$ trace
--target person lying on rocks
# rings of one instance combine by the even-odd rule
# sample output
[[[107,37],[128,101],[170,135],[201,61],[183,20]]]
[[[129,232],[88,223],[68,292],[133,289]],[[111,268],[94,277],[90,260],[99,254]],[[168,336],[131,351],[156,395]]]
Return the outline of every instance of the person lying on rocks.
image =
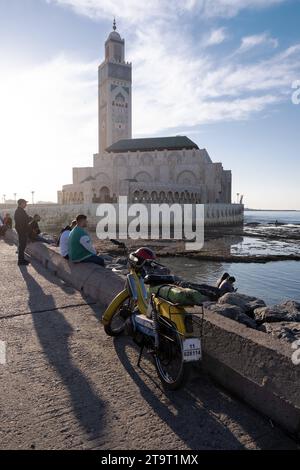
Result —
[[[81,214],[76,217],[76,225],[73,229],[69,235],[68,242],[68,252],[69,258],[72,262],[77,263],[93,263],[98,265],[105,266],[104,259],[100,256],[98,256],[96,250],[93,245],[90,237],[88,233],[84,230],[87,226],[87,216]]]
[[[230,277],[229,273],[225,272],[221,277],[222,278],[219,278],[216,284],[216,287],[219,288],[224,280],[228,279]]]
[[[219,288],[220,294],[221,296],[227,293],[232,292],[236,292],[237,290],[236,288],[235,290],[234,284],[236,281],[236,279],[232,276],[230,276],[222,282]]]

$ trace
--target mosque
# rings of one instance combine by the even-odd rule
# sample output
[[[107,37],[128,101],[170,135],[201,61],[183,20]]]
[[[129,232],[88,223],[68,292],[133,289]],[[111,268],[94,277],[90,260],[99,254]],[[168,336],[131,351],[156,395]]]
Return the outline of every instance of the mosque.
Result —
[[[117,31],[115,20],[112,30],[105,43],[105,57],[98,69],[98,132],[99,144],[98,153],[94,155],[93,166],[73,168],[73,183],[65,185],[58,193],[58,203],[63,205],[88,204],[106,202],[117,202],[119,196],[128,196],[128,202],[190,203],[219,204],[227,208],[231,205],[232,181],[231,171],[223,169],[222,163],[214,163],[205,148],[201,148],[187,136],[179,135],[167,137],[132,138],[132,64],[125,60],[125,42]]]

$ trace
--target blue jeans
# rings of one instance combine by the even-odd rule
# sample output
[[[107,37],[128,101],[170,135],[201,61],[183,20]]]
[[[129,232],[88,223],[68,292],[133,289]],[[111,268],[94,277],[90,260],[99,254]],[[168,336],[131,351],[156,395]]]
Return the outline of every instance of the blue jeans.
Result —
[[[45,238],[40,235],[37,235],[36,239],[35,240],[35,241],[42,242],[48,244],[54,243],[50,240]]]
[[[101,266],[105,266],[105,264],[104,259],[100,256],[94,255],[92,255],[87,258],[81,261],[83,263],[93,263]]]

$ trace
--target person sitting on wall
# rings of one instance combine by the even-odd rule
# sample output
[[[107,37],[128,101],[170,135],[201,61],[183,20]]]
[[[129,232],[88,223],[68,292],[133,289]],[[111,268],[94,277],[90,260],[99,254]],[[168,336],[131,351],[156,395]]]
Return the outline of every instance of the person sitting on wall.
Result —
[[[38,222],[40,222],[41,218],[38,214],[35,214],[31,222],[29,222],[28,227],[28,237],[31,242],[41,242],[49,244],[53,243],[49,240],[40,235],[41,233]]]
[[[58,244],[60,251],[61,256],[65,258],[65,259],[69,259],[68,250],[68,246],[69,236],[71,232],[76,225],[77,224],[76,220],[73,220],[71,224],[66,226],[61,232],[58,240]]]
[[[4,236],[7,229],[4,223],[4,221],[0,215],[0,236]]]
[[[90,263],[94,263],[102,266],[106,266],[103,258],[97,255],[96,249],[94,247],[91,239],[87,232],[84,230],[87,226],[87,216],[81,214],[76,217],[77,224],[70,233],[68,241],[68,252],[69,258],[72,262],[77,263],[85,262]]]
[[[221,296],[227,293],[237,292],[236,291],[238,290],[234,288],[234,284],[236,281],[236,279],[232,276],[230,276],[222,282],[219,288]]]
[[[5,217],[4,218],[3,223],[6,227],[8,229],[12,229],[12,219],[9,213],[6,213]]]

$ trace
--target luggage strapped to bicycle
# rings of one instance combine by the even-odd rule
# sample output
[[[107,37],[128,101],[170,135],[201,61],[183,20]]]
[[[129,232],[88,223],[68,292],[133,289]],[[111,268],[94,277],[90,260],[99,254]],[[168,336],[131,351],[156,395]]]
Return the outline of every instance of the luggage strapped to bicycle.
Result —
[[[203,333],[204,313],[203,304],[194,306],[195,305],[184,305],[179,303],[175,303],[159,295],[159,292],[162,287],[167,287],[171,288],[175,285],[163,284],[165,285],[161,285],[156,293],[153,295],[158,298],[162,301],[170,306],[169,310],[169,314],[171,321],[173,316],[179,315],[183,315],[183,312],[178,312],[178,307],[184,309],[184,311],[186,326],[189,321],[190,324],[187,332],[192,333],[197,337],[202,337]],[[176,311],[172,311],[172,309],[176,308]],[[179,331],[178,333],[183,336]],[[197,309],[198,306],[201,309]]]

